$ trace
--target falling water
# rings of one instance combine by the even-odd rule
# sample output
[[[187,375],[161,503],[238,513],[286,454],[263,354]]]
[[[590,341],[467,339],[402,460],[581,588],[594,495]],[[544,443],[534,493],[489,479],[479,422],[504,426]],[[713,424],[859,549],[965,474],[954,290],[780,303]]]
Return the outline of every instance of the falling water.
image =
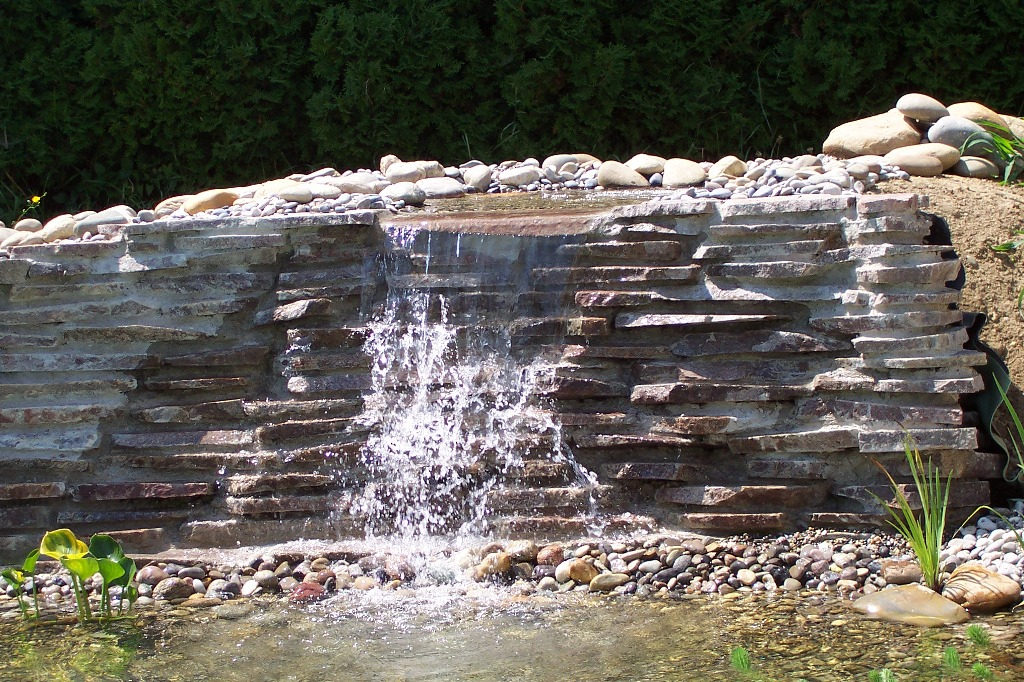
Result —
[[[408,265],[407,256],[417,233],[397,231],[391,235],[395,247],[385,268],[389,283],[387,300],[368,323],[370,334],[363,350],[371,357],[372,390],[367,394],[361,421],[370,434],[360,456],[368,475],[365,487],[352,509],[365,516],[367,536],[415,537],[475,534],[487,531],[488,498],[523,462],[524,450],[554,461],[571,461],[557,425],[537,399],[537,388],[552,368],[540,358],[526,364],[513,356],[510,325],[469,318],[467,324],[454,324],[450,297],[433,291],[404,287],[395,273]],[[429,250],[423,271],[430,272]]]

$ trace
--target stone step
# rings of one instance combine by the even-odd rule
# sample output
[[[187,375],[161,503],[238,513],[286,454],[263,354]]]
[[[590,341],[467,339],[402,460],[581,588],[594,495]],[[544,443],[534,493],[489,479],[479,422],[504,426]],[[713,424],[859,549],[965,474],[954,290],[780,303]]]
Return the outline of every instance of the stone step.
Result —
[[[753,533],[779,531],[791,526],[792,522],[790,516],[782,512],[736,513],[723,512],[719,513],[707,512],[695,512],[679,514],[679,522],[682,527],[693,530],[716,533]]]
[[[585,336],[589,337],[600,336],[607,336],[611,331],[610,321],[604,317],[548,317],[550,318],[518,319],[511,323],[510,329],[513,337],[528,337],[535,336],[548,337]]]
[[[293,513],[327,513],[337,508],[339,500],[331,495],[275,495],[270,497],[230,496],[223,501],[228,512],[233,515],[244,516],[253,516],[270,514]]]
[[[116,482],[114,483],[100,483],[80,484],[74,488],[73,496],[76,501],[87,501],[92,502],[122,500],[193,500],[214,495],[215,484],[207,482]]]
[[[308,351],[331,350],[342,348],[360,348],[370,335],[370,330],[365,327],[338,327],[334,328],[313,328],[287,329],[287,338],[289,349]]]
[[[744,333],[720,333],[684,334],[671,348],[673,353],[682,357],[750,353],[786,353],[837,352],[850,350],[852,346],[850,342],[830,337],[811,335],[797,332],[781,331],[754,330]]]
[[[678,240],[666,241],[651,241],[612,241],[596,243],[572,244],[565,244],[558,247],[556,252],[560,255],[579,259],[584,258],[600,260],[636,260],[642,263],[655,262],[666,262],[678,260],[682,253],[682,245]]]
[[[303,319],[321,317],[329,314],[332,302],[330,298],[313,298],[302,300],[298,300],[266,310],[260,311],[254,319],[254,326],[260,326],[274,324],[288,323]]]
[[[214,339],[217,335],[214,329],[198,329],[182,327],[166,327],[141,324],[137,325],[119,325],[115,327],[80,327],[62,332],[62,338],[65,343],[110,344],[116,346],[120,344],[170,342],[185,342]]]
[[[896,505],[896,497],[891,486],[886,483],[876,485],[851,485],[834,487],[832,494],[838,497],[848,498],[862,504],[867,511],[879,511],[883,509],[876,496],[889,505]],[[949,488],[948,507],[974,507],[991,503],[989,481],[951,480]],[[913,483],[897,483],[897,487],[907,499],[911,508],[918,511],[921,507],[921,501]]]
[[[516,466],[502,473],[499,477],[513,481],[517,484],[551,485],[557,483],[569,483],[575,475],[572,466],[567,462],[542,459],[528,459],[523,461],[521,466]],[[465,471],[469,474],[475,476],[485,475],[493,472],[493,466],[483,461],[478,461],[469,466]]]
[[[692,416],[684,415],[675,418],[657,419],[652,422],[651,431],[691,436],[708,435],[722,433],[739,424],[741,420],[737,417],[728,415],[712,415]]]
[[[269,353],[269,347],[263,346],[244,345],[239,347],[226,349],[202,351],[187,354],[163,355],[158,355],[158,363],[163,366],[176,367],[203,367],[252,366],[261,364]]]
[[[621,329],[670,327],[674,329],[711,331],[721,328],[727,328],[731,330],[777,324],[790,320],[789,316],[766,314],[710,314],[706,313],[684,314],[653,314],[621,313],[615,316],[615,328]]]
[[[99,432],[95,425],[77,426],[72,425],[58,428],[35,427],[31,428],[19,428],[7,426],[0,430],[0,452],[7,449],[18,452],[24,456],[29,456],[31,451],[39,451],[37,456],[46,456],[51,453],[58,452],[72,453],[90,450],[98,446],[101,440]]]
[[[687,361],[678,359],[674,362],[663,363],[647,362],[634,366],[637,378],[642,383],[667,383],[703,380],[722,382],[739,381],[746,384],[755,381],[766,383],[805,383],[811,380],[821,368],[822,362],[816,363],[805,359],[776,358],[768,360],[735,360],[728,362],[709,360],[695,360]]]
[[[242,410],[246,417],[263,422],[285,420],[303,421],[314,418],[356,417],[362,410],[363,404],[362,399],[316,399],[314,400],[279,400],[242,401]]]
[[[914,330],[935,327],[944,327],[962,322],[962,312],[955,310],[929,310],[898,313],[887,313],[868,315],[857,315],[810,318],[809,323],[811,328],[827,332],[839,332],[851,334],[862,334],[866,332],[889,330]]]
[[[73,510],[59,511],[57,515],[57,524],[63,526],[96,525],[103,525],[103,532],[107,532],[117,525],[128,524],[134,525],[143,524],[154,524],[167,527],[175,526],[189,517],[190,511],[187,507],[177,509],[145,510]]]
[[[284,356],[278,360],[287,372],[331,371],[346,369],[368,369],[371,361],[370,356],[360,350],[338,352],[324,351],[312,353],[293,354]]]
[[[318,436],[357,433],[365,432],[366,428],[360,424],[353,418],[339,418],[303,421],[291,421],[258,427],[256,431],[256,437],[259,442],[265,444],[286,442],[292,440],[300,440]]]
[[[915,428],[911,429],[900,429],[863,431],[859,435],[859,448],[862,453],[904,452],[904,445],[908,436],[912,439],[913,446],[923,452],[931,450],[974,450],[978,445],[976,428]]]
[[[741,279],[778,279],[791,280],[806,279],[824,276],[832,266],[828,264],[819,264],[800,261],[769,261],[767,262],[721,263],[707,264],[703,269],[708,278],[721,277]]]
[[[753,258],[776,257],[783,259],[796,256],[807,257],[818,255],[828,248],[829,242],[818,240],[804,240],[780,242],[742,244],[720,244],[702,245],[694,252],[693,260],[720,260],[740,258]]]
[[[222,470],[229,471],[263,471],[280,465],[279,458],[274,454],[262,452],[238,454],[234,453],[190,453],[172,452],[163,454],[155,453],[109,456],[102,458],[101,463],[122,467],[143,468],[165,471],[169,470],[192,471]]]
[[[4,502],[60,498],[64,496],[66,491],[66,486],[64,482],[54,481],[52,482],[26,483],[12,483],[0,484],[0,500]]]
[[[648,267],[640,266],[611,266],[564,268],[535,268],[532,272],[532,281],[539,285],[560,285],[580,283],[591,284],[641,282],[673,282],[677,283],[697,281],[700,273],[700,265],[681,266]]]
[[[602,465],[601,472],[604,479],[610,479],[626,481],[710,481],[722,474],[721,467],[714,465],[686,462],[659,462],[637,462],[611,463]]]
[[[935,355],[891,357],[871,357],[865,358],[865,366],[869,368],[890,369],[917,369],[969,367],[985,366],[987,359],[986,354],[978,351],[962,350],[949,354]]]
[[[321,474],[290,473],[284,474],[232,475],[225,480],[227,493],[232,496],[244,496],[270,492],[275,493],[286,490],[292,490],[330,487],[333,482],[333,477]]]
[[[586,510],[590,504],[591,494],[588,490],[576,487],[555,487],[553,488],[506,488],[494,490],[488,493],[486,502],[488,510],[493,513],[499,513],[515,511],[528,511],[536,513],[579,512]]]
[[[834,417],[839,419],[861,421],[870,423],[893,422],[909,427],[919,424],[961,425],[964,415],[962,409],[955,403],[947,406],[935,405],[896,404],[849,399],[814,397],[806,400],[798,401],[793,415],[800,417],[824,418]]]
[[[772,485],[704,485],[660,488],[655,496],[659,502],[676,504],[694,507],[728,508],[735,511],[747,509],[762,509],[815,507],[825,501],[828,491],[828,484],[823,482],[818,484]]]
[[[375,283],[333,284],[328,286],[285,289],[278,290],[275,294],[276,300],[280,303],[286,303],[295,302],[307,299],[343,299],[349,297],[360,297],[365,293],[374,291]]]
[[[724,239],[753,242],[757,245],[766,245],[773,242],[802,241],[818,239],[833,239],[838,240],[842,235],[842,225],[838,223],[815,223],[801,224],[769,223],[739,224],[716,224],[708,227],[708,231],[712,238],[717,240]]]
[[[66,405],[62,406],[30,407],[0,407],[0,425],[39,425],[72,424],[86,422],[94,422],[112,417],[120,411],[118,407],[99,405]]]
[[[210,234],[199,236],[178,236],[173,239],[175,247],[179,250],[188,251],[215,252],[220,251],[236,251],[256,248],[279,247],[285,246],[288,240],[284,234]]]
[[[934,263],[926,263],[911,265],[904,267],[889,267],[872,264],[858,267],[856,273],[858,285],[883,285],[896,284],[900,285],[921,284],[941,285],[956,278],[961,267],[959,260],[950,260]]]
[[[359,394],[372,387],[371,377],[367,374],[343,375],[315,376],[316,377],[300,376],[290,377],[287,381],[287,390],[291,393],[299,395],[313,395],[332,394],[341,392]]]
[[[207,377],[203,378],[166,379],[156,378],[148,378],[144,380],[145,389],[155,392],[175,391],[190,392],[212,392],[245,393],[252,387],[252,380],[247,377]]]
[[[252,445],[256,442],[254,432],[247,430],[202,430],[198,431],[180,431],[137,433],[116,433],[111,435],[111,443],[113,447],[121,449],[139,449],[143,450],[160,449],[170,449],[193,446],[200,446],[208,448],[235,448]]]
[[[773,452],[839,452],[858,448],[859,428],[821,428],[812,431],[744,436],[729,438],[726,442],[731,452],[738,454]]]
[[[623,382],[607,381],[578,377],[571,377],[555,376],[539,388],[540,395],[560,400],[582,400],[602,398],[627,397],[630,393],[630,389]]]
[[[639,450],[647,448],[671,448],[681,455],[695,448],[701,450],[707,448],[706,444],[695,439],[673,435],[645,434],[614,434],[603,433],[599,434],[577,434],[572,437],[573,442],[576,447],[582,449],[612,449],[627,448]]]
[[[811,395],[813,391],[808,385],[758,385],[724,384],[705,382],[691,383],[641,384],[634,387],[630,397],[631,403],[635,405],[680,404],[701,404],[719,402],[765,402],[786,401]]]

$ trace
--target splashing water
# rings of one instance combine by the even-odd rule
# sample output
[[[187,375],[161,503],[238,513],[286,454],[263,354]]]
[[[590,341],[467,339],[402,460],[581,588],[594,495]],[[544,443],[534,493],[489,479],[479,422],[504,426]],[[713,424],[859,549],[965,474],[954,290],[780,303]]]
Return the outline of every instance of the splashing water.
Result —
[[[475,535],[487,531],[488,496],[522,465],[524,452],[556,462],[574,462],[562,442],[559,426],[537,401],[537,388],[553,367],[539,358],[527,364],[514,359],[508,323],[486,324],[478,318],[463,326],[452,324],[449,298],[429,291],[402,288],[392,283],[386,303],[368,325],[370,333],[363,350],[371,357],[372,389],[366,397],[360,420],[370,433],[360,455],[368,476],[364,490],[353,502],[352,511],[365,516],[367,537],[396,536],[409,539],[437,535]],[[415,234],[391,235],[402,246],[409,246]]]

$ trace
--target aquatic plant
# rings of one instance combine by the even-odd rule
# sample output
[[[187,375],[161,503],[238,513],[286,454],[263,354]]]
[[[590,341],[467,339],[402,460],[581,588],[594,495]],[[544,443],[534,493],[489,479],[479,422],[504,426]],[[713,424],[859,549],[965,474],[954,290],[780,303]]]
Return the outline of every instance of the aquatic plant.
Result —
[[[965,631],[965,635],[970,642],[976,646],[984,648],[991,644],[991,638],[986,628],[979,624],[972,624],[967,627]]]
[[[992,121],[977,121],[985,129],[985,133],[974,133],[967,138],[961,147],[961,155],[974,152],[984,155],[998,157],[1004,164],[1002,183],[1007,184],[1017,181],[1024,172],[1024,140],[1016,136],[1007,126],[998,124]]]
[[[15,594],[23,619],[29,619],[29,613],[23,597],[24,588],[28,578],[32,576],[32,588],[35,616],[39,617],[38,594],[38,587],[34,578],[34,571],[38,558],[39,553],[38,549],[33,549],[25,558],[20,569],[10,567],[3,570],[0,574],[11,587]]]
[[[947,475],[944,484],[938,468],[929,460],[926,464],[911,436],[907,434],[904,440],[905,455],[921,507],[920,512],[915,514],[906,495],[889,472],[880,463],[879,466],[888,479],[894,493],[895,505],[874,496],[890,516],[889,522],[910,546],[920,567],[924,583],[931,589],[939,591],[941,574],[939,558],[946,521],[951,475]]]
[[[994,675],[991,669],[980,662],[975,662],[971,668],[971,673],[976,679],[985,681],[994,679]]]
[[[744,673],[748,673],[752,671],[752,666],[748,652],[743,646],[735,646],[730,652],[730,666],[738,672]]]
[[[122,585],[129,599],[129,609],[132,601],[130,581],[134,574],[134,562],[125,556],[120,544],[109,535],[99,534],[93,536],[89,546],[80,540],[68,529],[59,529],[45,534],[41,543],[39,553],[56,559],[70,572],[80,622],[91,620],[93,616],[87,592],[84,586],[85,581],[98,573],[101,577],[100,617],[108,618],[112,616],[109,594],[109,588],[114,585]]]
[[[897,679],[894,673],[888,668],[884,668],[879,670],[873,670],[868,673],[868,678],[869,682],[896,682]]]
[[[958,674],[962,671],[963,665],[958,651],[953,646],[948,646],[943,650],[942,657],[942,665],[943,669],[952,674]]]

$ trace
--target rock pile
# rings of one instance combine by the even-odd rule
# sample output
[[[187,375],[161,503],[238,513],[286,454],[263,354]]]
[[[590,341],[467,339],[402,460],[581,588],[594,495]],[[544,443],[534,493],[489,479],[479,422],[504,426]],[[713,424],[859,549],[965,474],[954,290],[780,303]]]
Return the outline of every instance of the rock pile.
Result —
[[[415,565],[405,557],[383,554],[340,552],[334,555],[261,554],[242,565],[188,564],[172,562],[151,563],[137,572],[140,607],[162,602],[198,607],[215,606],[240,597],[281,594],[296,602],[318,601],[340,590],[393,589],[468,581],[510,586],[525,593],[578,591],[643,596],[664,593],[700,595],[815,591],[855,599],[890,586],[916,584],[921,574],[910,559],[889,556],[906,552],[900,540],[888,536],[812,531],[756,540],[741,538],[716,540],[659,535],[627,541],[590,540],[539,545],[531,541],[514,541],[467,549]],[[999,582],[978,591],[980,564],[970,562],[953,573],[948,597],[972,610],[990,610],[1020,601],[1020,579],[988,572]],[[51,611],[70,606],[73,598],[68,574],[58,571],[36,575],[42,601]],[[13,590],[7,587],[7,599],[0,595],[0,609],[15,617]],[[99,584],[86,581],[86,588],[98,592]]]
[[[761,158],[745,161],[730,155],[714,163],[639,154],[624,163],[600,160],[589,154],[555,154],[540,161],[534,158],[488,165],[476,160],[448,167],[435,160],[403,161],[391,154],[382,158],[378,170],[338,171],[330,167],[243,187],[215,188],[165,199],[151,209],[136,210],[126,205],[57,216],[44,224],[33,218],[21,219],[10,229],[0,222],[0,249],[56,242],[105,240],[116,234],[117,226],[189,218],[255,218],[306,213],[337,214],[367,209],[410,211],[430,200],[458,197],[471,193],[595,190],[618,188],[649,188],[678,191],[666,195],[671,198],[689,197],[703,199],[759,198],[800,194],[860,194],[871,190],[878,181],[910,177],[878,155],[841,160],[822,155],[806,155],[773,160]]]
[[[897,167],[913,176],[927,177],[947,173],[968,177],[1000,179],[1006,166],[1006,160],[996,153],[991,134],[987,128],[994,128],[1002,133],[1024,138],[1024,119],[1012,115],[1000,114],[978,102],[960,102],[947,107],[932,97],[919,93],[910,93],[902,96],[888,112],[848,122],[833,129],[823,144],[823,153],[839,158],[879,154],[887,165]]]

